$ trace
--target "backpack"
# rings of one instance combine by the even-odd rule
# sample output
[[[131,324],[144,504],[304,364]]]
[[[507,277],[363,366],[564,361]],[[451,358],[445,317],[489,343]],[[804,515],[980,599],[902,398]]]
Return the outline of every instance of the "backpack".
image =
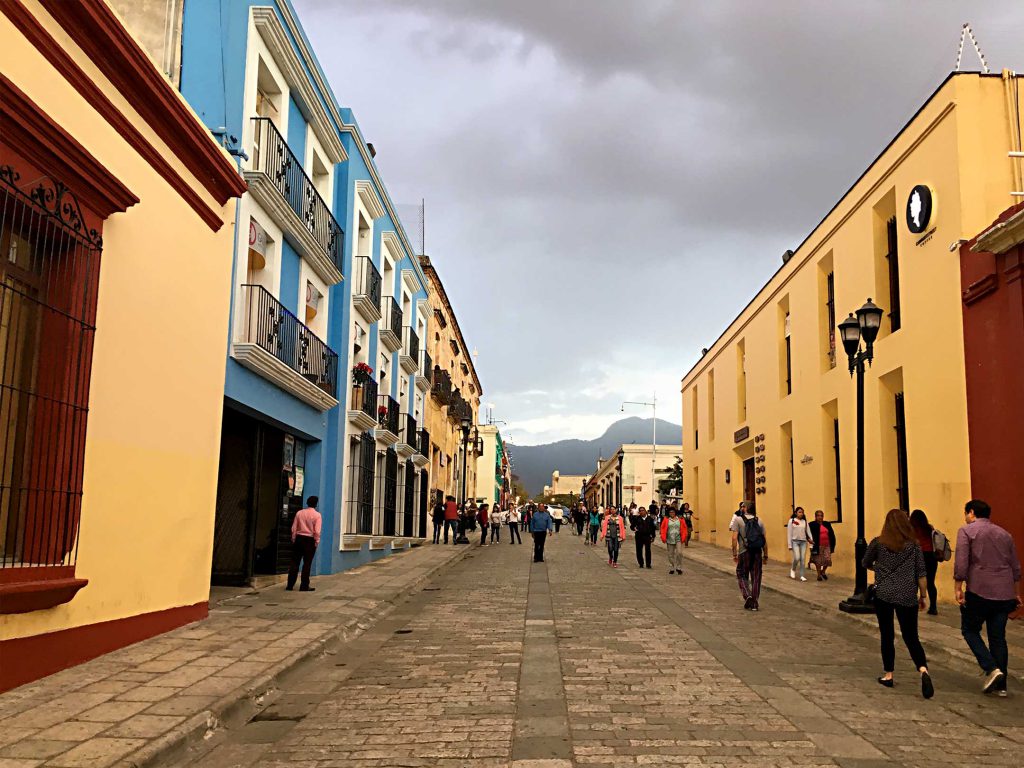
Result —
[[[932,535],[932,539],[933,551],[936,561],[941,562],[950,560],[952,557],[952,550],[948,539],[942,532],[937,529],[933,528]]]
[[[755,551],[761,550],[766,545],[765,537],[758,519],[755,515],[749,518],[745,516],[742,518],[744,523],[743,538],[747,549]]]

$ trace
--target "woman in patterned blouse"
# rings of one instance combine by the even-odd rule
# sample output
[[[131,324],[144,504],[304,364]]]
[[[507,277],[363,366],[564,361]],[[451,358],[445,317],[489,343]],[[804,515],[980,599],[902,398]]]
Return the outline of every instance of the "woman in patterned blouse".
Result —
[[[928,671],[926,657],[918,636],[918,612],[924,609],[927,591],[926,570],[923,555],[906,512],[893,508],[887,515],[881,534],[868,545],[863,561],[864,567],[875,571],[874,600],[880,635],[884,674],[877,681],[885,687],[894,687],[893,674],[895,659],[894,638],[894,616],[898,620],[902,637],[921,676],[922,696],[930,699],[934,694],[934,687]]]

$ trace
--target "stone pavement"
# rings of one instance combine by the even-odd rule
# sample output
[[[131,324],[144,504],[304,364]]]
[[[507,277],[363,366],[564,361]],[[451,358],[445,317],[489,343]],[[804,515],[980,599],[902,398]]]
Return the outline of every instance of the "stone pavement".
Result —
[[[293,670],[330,650],[332,644],[358,635],[439,569],[464,556],[471,547],[421,546],[333,576],[314,577],[315,593],[286,592],[282,584],[256,592],[243,590],[225,591],[236,596],[218,602],[215,589],[208,619],[141,642],[0,695],[0,768],[145,765],[213,732],[222,722],[245,721],[259,709],[262,701]]]
[[[667,575],[663,551],[656,551],[654,570],[638,569],[627,540],[618,570],[608,567],[603,547],[590,548],[564,529],[549,542],[546,564],[529,563],[530,544],[474,547],[464,559],[435,574],[429,585],[335,654],[319,658],[268,698],[267,707],[242,727],[222,729],[176,764],[180,768],[381,768],[385,766],[456,768],[549,768],[683,765],[702,766],[839,766],[846,768],[953,765],[1019,765],[1024,739],[1024,713],[1016,686],[1007,700],[981,695],[979,675],[934,662],[935,699],[925,701],[904,648],[898,645],[895,689],[884,689],[874,681],[880,670],[876,633],[868,626],[778,593],[764,594],[760,613],[743,611],[734,578],[697,562],[696,549],[687,549],[683,576]]]
[[[855,584],[852,579],[831,575],[827,581],[817,582],[813,569],[809,569],[806,582],[790,579],[788,565],[773,560],[764,566],[763,588],[780,593],[806,604],[809,608],[835,615],[839,602],[853,593]],[[920,637],[927,651],[941,654],[944,660],[971,671],[977,670],[977,663],[960,633],[960,610],[952,601],[952,594],[945,595],[940,592],[939,616],[920,615]],[[735,572],[730,549],[694,542],[684,550],[686,557],[729,575]],[[1020,659],[1022,663],[1010,668],[1010,675],[1019,685],[1024,686],[1024,621],[1010,621],[1007,630],[1011,659]],[[858,622],[873,632],[877,626],[874,614],[864,615],[840,614],[849,620]],[[952,563],[940,563],[939,568],[952,568]],[[664,548],[658,541],[656,546]]]

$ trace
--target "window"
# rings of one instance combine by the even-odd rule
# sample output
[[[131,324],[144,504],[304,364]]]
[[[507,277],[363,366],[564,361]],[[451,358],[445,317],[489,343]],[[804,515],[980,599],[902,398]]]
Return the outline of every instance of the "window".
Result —
[[[785,373],[786,377],[785,382],[787,395],[792,393],[792,357],[790,327],[790,314],[786,313],[784,321],[784,336],[785,358]]]
[[[715,375],[714,370],[710,370],[708,376],[707,392],[708,410],[708,438],[713,441],[715,438]]]
[[[835,295],[834,272],[830,271],[826,277],[826,315],[827,319],[826,346],[827,356],[830,368],[836,367],[836,332],[837,328],[835,310]]]
[[[842,523],[842,505],[841,482],[841,464],[839,434],[839,421],[836,417],[833,421],[833,445],[835,476],[834,487],[836,508],[837,512],[837,521]]]
[[[741,339],[737,345],[737,420],[741,423],[745,422],[747,418],[746,386],[745,363],[745,340]]]
[[[30,191],[18,188],[19,173],[9,166],[0,167],[0,381],[0,575],[22,568],[60,568],[71,577],[76,560],[81,507],[83,467],[101,241],[98,232],[88,229],[76,199],[61,183],[42,179]]]
[[[895,394],[895,428],[896,437],[897,481],[898,479],[897,495],[899,502],[899,508],[908,512],[910,511],[906,432],[905,404],[903,392]]]
[[[887,222],[887,248],[886,257],[888,265],[889,295],[890,309],[889,313],[890,323],[890,331],[894,332],[900,329],[901,325],[900,300],[899,270],[896,217],[892,217]]]

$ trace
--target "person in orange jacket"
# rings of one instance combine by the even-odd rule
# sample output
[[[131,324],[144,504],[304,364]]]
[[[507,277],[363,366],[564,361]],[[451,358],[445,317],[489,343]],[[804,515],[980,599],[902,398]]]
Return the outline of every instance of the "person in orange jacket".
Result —
[[[625,524],[622,516],[613,507],[608,507],[601,525],[601,538],[606,541],[609,555],[609,564],[616,569],[620,545],[626,536]]]
[[[688,534],[688,529],[685,520],[678,516],[678,512],[674,505],[668,509],[668,516],[662,520],[660,531],[661,540],[666,544],[670,568],[669,573],[681,574],[682,554],[680,548],[682,542],[686,541]]]

